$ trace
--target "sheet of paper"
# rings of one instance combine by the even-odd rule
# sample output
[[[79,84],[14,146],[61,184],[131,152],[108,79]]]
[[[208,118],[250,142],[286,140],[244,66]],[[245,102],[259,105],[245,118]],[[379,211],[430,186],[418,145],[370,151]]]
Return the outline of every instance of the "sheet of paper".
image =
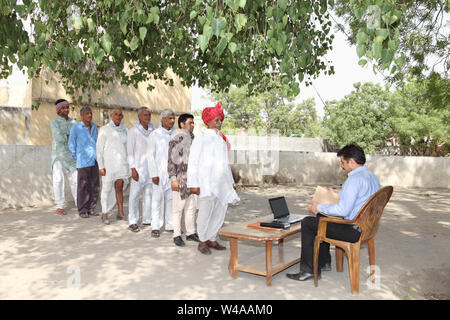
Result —
[[[327,204],[331,203],[334,204],[339,202],[339,195],[335,192],[333,192],[324,187],[318,186],[317,186],[312,200],[317,202],[320,204]]]

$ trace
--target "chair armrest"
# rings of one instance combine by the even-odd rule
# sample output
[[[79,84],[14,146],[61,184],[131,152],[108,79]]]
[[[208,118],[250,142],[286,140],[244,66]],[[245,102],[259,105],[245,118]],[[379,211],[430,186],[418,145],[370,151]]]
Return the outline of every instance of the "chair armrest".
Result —
[[[353,225],[358,224],[351,220],[346,220],[341,217],[337,217],[328,215],[321,213],[321,214],[326,216],[319,219],[318,230],[317,235],[319,236],[326,237],[326,232],[327,224],[328,222],[340,224]]]

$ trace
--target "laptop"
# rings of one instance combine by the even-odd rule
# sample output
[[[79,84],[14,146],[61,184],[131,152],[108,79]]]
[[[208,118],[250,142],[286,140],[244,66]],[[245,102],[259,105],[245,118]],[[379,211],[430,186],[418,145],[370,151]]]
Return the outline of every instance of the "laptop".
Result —
[[[272,211],[274,215],[274,220],[265,222],[261,222],[260,226],[265,226],[279,228],[286,228],[290,227],[290,224],[297,223],[301,221],[306,215],[290,215],[288,207],[284,196],[269,199],[269,203]]]

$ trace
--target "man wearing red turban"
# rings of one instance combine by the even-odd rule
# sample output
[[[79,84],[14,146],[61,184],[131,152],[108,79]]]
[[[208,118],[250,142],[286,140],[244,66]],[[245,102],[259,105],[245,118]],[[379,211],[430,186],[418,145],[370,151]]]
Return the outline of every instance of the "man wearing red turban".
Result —
[[[208,129],[201,132],[193,141],[188,162],[187,177],[187,187],[190,188],[192,194],[198,195],[198,204],[197,231],[200,241],[197,249],[203,254],[211,254],[210,248],[217,250],[225,250],[226,248],[218,243],[216,239],[219,230],[223,224],[228,205],[236,203],[240,200],[233,187],[234,181],[228,159],[228,153],[230,145],[227,139],[220,131],[224,117],[220,101],[215,107],[209,108],[205,108],[202,113],[202,118]]]

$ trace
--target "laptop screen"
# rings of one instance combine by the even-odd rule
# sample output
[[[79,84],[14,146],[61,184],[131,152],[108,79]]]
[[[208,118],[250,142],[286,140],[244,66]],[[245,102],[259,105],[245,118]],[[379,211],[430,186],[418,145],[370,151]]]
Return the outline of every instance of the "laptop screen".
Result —
[[[284,217],[289,216],[289,212],[285,198],[286,197],[279,197],[275,198],[269,199],[269,203],[275,219],[281,218]]]

